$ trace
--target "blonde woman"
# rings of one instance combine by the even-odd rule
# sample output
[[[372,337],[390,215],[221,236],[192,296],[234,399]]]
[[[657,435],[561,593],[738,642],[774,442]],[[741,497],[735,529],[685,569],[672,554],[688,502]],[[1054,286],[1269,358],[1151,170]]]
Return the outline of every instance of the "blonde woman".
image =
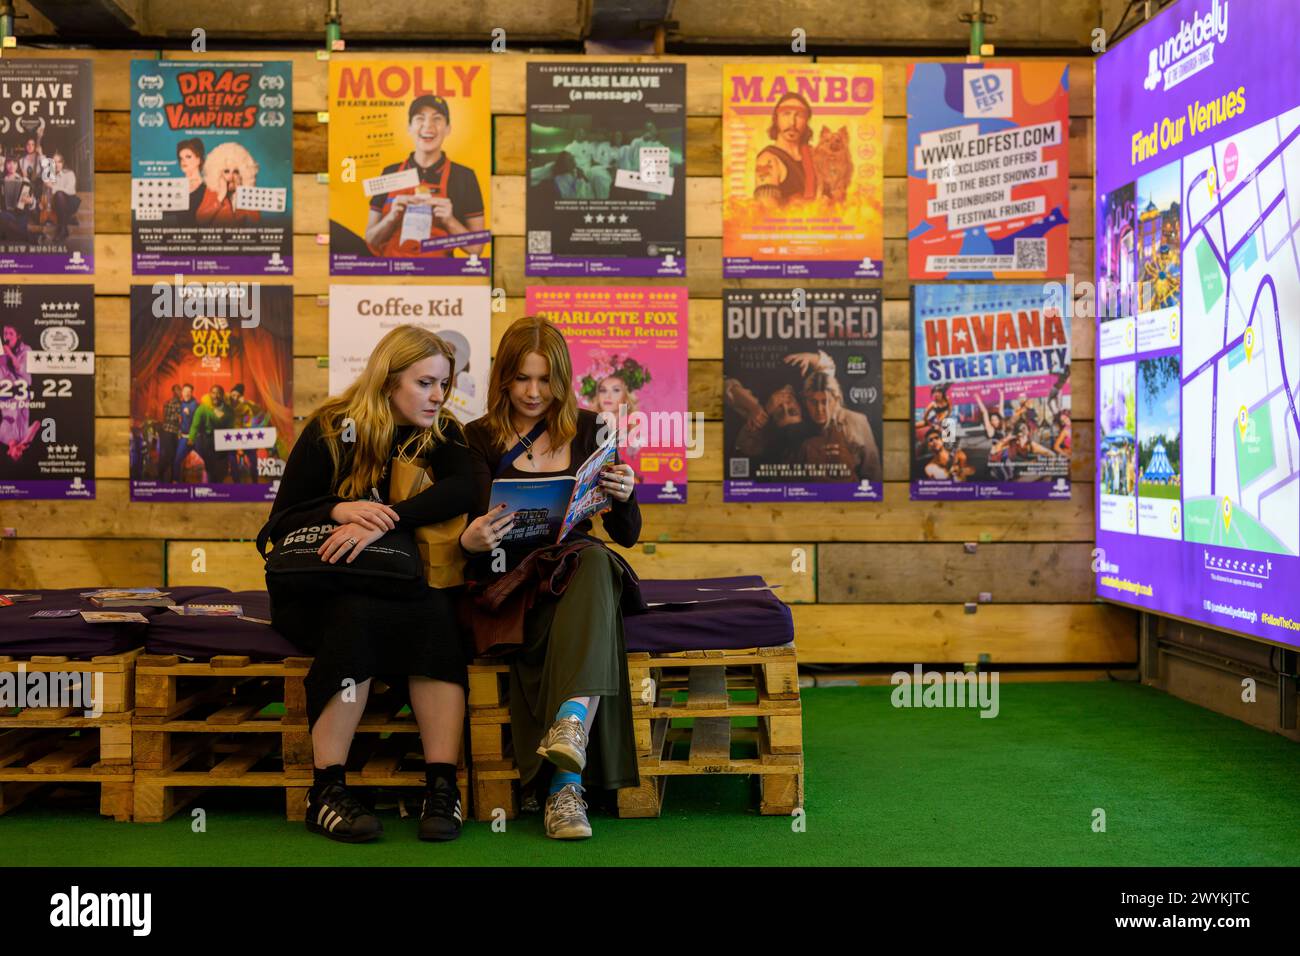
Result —
[[[248,151],[239,143],[223,143],[212,150],[207,156],[203,169],[205,192],[196,212],[196,221],[203,226],[234,226],[255,223],[261,219],[258,210],[236,209],[234,205],[235,191],[240,186],[255,187],[258,165]]]
[[[623,570],[604,546],[584,548],[561,596],[538,595],[523,617],[523,645],[510,659],[510,720],[522,785],[549,784],[544,816],[546,835],[560,840],[590,837],[582,777],[610,791],[639,783],[620,602],[625,583]],[[475,472],[476,501],[460,544],[472,556],[466,576],[484,582],[515,567],[532,548],[501,543],[513,526],[513,517],[499,508],[489,512],[492,479],[571,475],[597,448],[600,426],[595,411],[579,409],[571,382],[571,359],[561,332],[543,318],[525,317],[510,326],[501,339],[492,368],[487,414],[465,428]],[[633,468],[620,462],[602,475],[601,484],[613,505],[601,518],[605,532],[626,548],[636,544],[641,525]],[[570,536],[590,536],[591,519],[579,523]],[[503,569],[492,552],[500,546],[505,559]]]
[[[393,528],[413,528],[466,514],[473,502],[472,466],[460,427],[445,409],[455,355],[450,345],[428,330],[404,324],[392,330],[378,343],[359,378],[339,397],[327,399],[309,418],[288,459],[267,528],[273,538],[317,520],[339,525],[318,551],[323,562],[350,561]],[[322,593],[318,588],[297,593],[277,584],[271,593],[273,625],[316,659],[306,679],[308,717],[315,757],[315,776],[306,814],[308,829],[345,842],[364,842],[382,833],[381,823],[345,786],[344,769],[351,741],[365,708],[372,678],[381,675],[390,686],[406,683],[423,745],[427,787],[421,811],[420,839],[449,840],[459,836],[463,814],[455,775],[465,715],[466,661],[452,603],[443,591],[427,587],[419,598],[404,600],[363,593]],[[413,498],[388,505],[389,462],[398,454],[427,459],[436,483]]]

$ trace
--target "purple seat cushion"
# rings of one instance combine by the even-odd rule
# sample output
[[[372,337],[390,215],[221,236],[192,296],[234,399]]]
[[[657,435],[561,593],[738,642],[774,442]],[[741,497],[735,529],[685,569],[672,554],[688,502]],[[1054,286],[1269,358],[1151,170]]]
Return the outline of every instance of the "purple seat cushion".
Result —
[[[137,623],[111,624],[89,624],[79,616],[34,619],[30,616],[37,611],[58,609],[97,610],[88,600],[80,597],[81,592],[96,589],[91,586],[67,589],[18,591],[0,589],[4,593],[39,594],[41,601],[20,603],[0,608],[0,655],[23,657],[35,655],[64,655],[80,659],[125,652],[144,645],[148,625]],[[206,595],[224,593],[226,589],[210,587],[168,588],[173,599],[180,603]],[[140,612],[152,621],[162,614],[176,616],[164,608],[148,607],[112,609]]]
[[[245,655],[258,661],[277,660],[305,654],[269,625],[227,617],[184,616],[171,612],[151,618],[145,642],[146,652],[152,654],[171,654],[205,661],[215,655]],[[271,617],[269,594],[264,591],[225,592],[216,598],[177,603],[216,603],[241,605],[244,616],[267,620]]]
[[[795,638],[790,608],[779,600],[771,590],[744,590],[768,587],[762,577],[756,575],[724,578],[694,579],[645,579],[640,582],[642,595],[646,602],[654,605],[646,614],[626,616],[624,624],[627,651],[632,652],[667,652],[776,646],[791,643]]]

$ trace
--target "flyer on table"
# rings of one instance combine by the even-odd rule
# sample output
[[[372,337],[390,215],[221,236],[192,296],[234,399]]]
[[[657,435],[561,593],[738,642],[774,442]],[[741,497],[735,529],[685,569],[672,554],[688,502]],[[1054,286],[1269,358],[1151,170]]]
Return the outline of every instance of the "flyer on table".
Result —
[[[1300,72],[1290,67],[1300,43],[1294,5],[1288,0],[1183,0],[1168,7],[1098,59],[1096,81],[1097,467],[1097,595],[1285,645],[1300,646],[1300,421],[1296,395],[1300,374],[1300,269],[1296,234],[1300,224]]]
[[[487,286],[411,285],[333,285],[329,289],[329,395],[339,395],[358,378],[375,346],[391,329],[404,324],[416,325],[436,333],[454,347],[456,355],[452,389],[446,400],[447,409],[464,425],[486,413],[488,380],[491,351],[491,293]]]
[[[293,437],[292,286],[256,283],[160,281],[152,285],[132,285],[130,300],[131,368],[131,406],[129,467],[132,501],[273,501]]]
[[[1070,498],[1070,464],[1072,449],[1070,372],[1071,358],[1070,320],[1041,284],[925,284],[912,287],[912,349],[911,496],[913,500],[945,500]]]
[[[687,496],[687,451],[702,441],[699,424],[688,410],[688,360],[687,291],[686,287],[529,286],[527,292],[527,314],[545,316],[563,332],[573,362],[573,383],[579,406],[606,416],[618,435],[618,457],[636,472],[638,502],[644,503],[685,503]]]
[[[1069,272],[1068,66],[1062,62],[998,62],[979,64],[949,63],[909,63],[907,88],[908,234],[909,277],[913,279],[1006,279],[1063,276]]]
[[[138,274],[292,274],[293,208],[292,63],[288,61],[242,62],[148,59],[131,61],[131,195],[133,271]]]
[[[865,64],[767,65],[724,66],[723,72],[724,186],[723,239],[724,278],[881,278],[883,269],[883,149],[882,66]]]
[[[95,409],[94,289],[88,284],[0,286],[0,499],[59,499],[95,497]]]
[[[329,63],[329,147],[330,275],[490,275],[490,208],[492,130],[489,71],[487,62],[433,58],[358,59],[334,58]]]
[[[851,501],[881,499],[883,490],[882,445],[883,388],[882,379],[881,292],[877,289],[725,289],[723,303],[724,501]]]
[[[527,215],[526,276],[566,276],[681,277],[685,275],[685,65],[665,63],[531,63],[527,64]]]
[[[0,145],[4,162],[0,224],[0,272],[8,274],[91,274],[94,270],[94,139],[92,62],[86,60],[25,59],[6,56],[0,60]]]

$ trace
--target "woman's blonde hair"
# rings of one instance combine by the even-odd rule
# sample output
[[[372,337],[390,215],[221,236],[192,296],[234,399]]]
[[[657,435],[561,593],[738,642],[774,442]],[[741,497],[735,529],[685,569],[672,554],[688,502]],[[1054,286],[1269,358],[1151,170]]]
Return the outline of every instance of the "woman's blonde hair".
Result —
[[[203,176],[206,187],[215,192],[219,190],[219,185],[222,178],[222,172],[226,165],[233,165],[239,172],[242,186],[255,186],[259,166],[247,149],[238,143],[228,142],[217,146],[208,154],[203,164]]]
[[[333,464],[331,486],[345,499],[368,497],[371,488],[379,486],[388,465],[396,428],[389,397],[397,386],[402,373],[412,365],[427,358],[441,355],[448,361],[449,386],[439,413],[430,429],[417,429],[398,452],[403,457],[420,458],[437,442],[444,441],[446,429],[459,436],[459,427],[446,409],[456,360],[453,348],[433,332],[413,325],[400,325],[388,332],[375,347],[360,375],[340,396],[327,399],[310,417],[309,422],[318,421]],[[353,455],[348,473],[341,474],[346,442],[351,446]]]
[[[596,396],[593,403],[599,411],[599,387],[606,381],[610,379],[617,379],[623,386],[626,398],[619,404],[626,405],[626,413],[628,418],[638,410],[638,400],[623,372],[616,371],[603,376],[597,384]],[[611,414],[617,415],[617,407]]]
[[[577,432],[578,408],[572,385],[571,359],[563,336],[555,326],[541,316],[526,316],[512,323],[500,340],[492,366],[486,422],[497,447],[504,451],[512,447],[519,439],[511,420],[510,387],[529,353],[538,353],[547,361],[553,400],[546,413],[546,425],[551,447],[559,448],[571,441]]]

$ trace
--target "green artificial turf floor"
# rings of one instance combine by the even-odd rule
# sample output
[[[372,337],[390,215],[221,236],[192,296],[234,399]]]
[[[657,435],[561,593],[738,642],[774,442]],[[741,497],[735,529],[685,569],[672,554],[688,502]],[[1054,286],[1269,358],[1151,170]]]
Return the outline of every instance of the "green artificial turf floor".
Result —
[[[800,833],[790,818],[758,816],[748,780],[718,776],[670,779],[661,819],[623,820],[593,812],[594,839],[567,845],[547,840],[536,815],[510,822],[502,834],[472,822],[455,844],[420,844],[415,820],[385,812],[383,839],[361,847],[333,843],[284,818],[282,793],[212,789],[166,824],[117,824],[87,808],[23,805],[0,819],[0,865],[636,865],[1300,865],[1300,746],[1135,683],[1002,684],[999,716],[983,720],[974,709],[894,709],[888,687],[830,687],[804,690],[806,816]],[[206,832],[192,832],[191,807],[206,811]],[[1106,833],[1092,829],[1097,808],[1105,812]]]

